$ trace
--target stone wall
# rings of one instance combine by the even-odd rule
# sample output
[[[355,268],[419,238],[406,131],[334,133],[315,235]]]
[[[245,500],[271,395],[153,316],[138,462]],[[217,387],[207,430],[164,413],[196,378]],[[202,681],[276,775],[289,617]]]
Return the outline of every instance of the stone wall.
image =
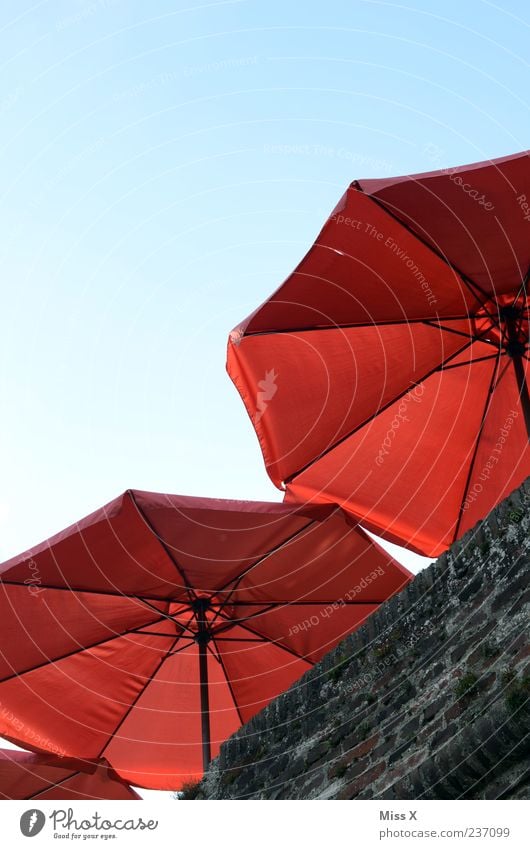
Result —
[[[528,565],[530,558],[530,480],[412,582],[403,592],[382,606],[357,633],[348,638],[300,680],[227,741],[203,781],[188,797],[212,799],[246,798],[259,799],[436,799],[529,798],[530,778],[527,770],[529,729]]]

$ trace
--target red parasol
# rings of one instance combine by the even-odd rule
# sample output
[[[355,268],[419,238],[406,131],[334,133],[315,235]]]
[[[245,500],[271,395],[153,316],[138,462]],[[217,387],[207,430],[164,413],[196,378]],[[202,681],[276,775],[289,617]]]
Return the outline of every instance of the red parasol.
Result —
[[[287,500],[339,502],[374,532],[421,553],[436,556],[484,516],[530,474],[530,406],[527,383],[529,329],[527,288],[530,268],[530,162],[528,152],[489,162],[413,176],[353,182],[328,220],[312,248],[279,290],[231,334],[227,368],[243,399],[258,435],[268,472],[275,485],[287,490]]]
[[[359,626],[380,604],[410,581],[411,575],[365,535],[343,511],[331,505],[307,506],[193,498],[130,491],[44,544],[0,566],[0,734],[26,748],[37,746],[79,758],[107,760],[121,777],[132,784],[157,789],[178,789],[184,781],[198,778],[221,742],[314,664],[343,637]]]

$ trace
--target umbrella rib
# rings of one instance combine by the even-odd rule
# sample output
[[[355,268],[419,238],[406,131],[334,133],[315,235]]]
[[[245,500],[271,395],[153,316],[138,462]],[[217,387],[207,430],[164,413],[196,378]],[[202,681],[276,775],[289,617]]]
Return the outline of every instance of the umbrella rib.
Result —
[[[208,628],[208,631],[210,638],[206,645],[206,651],[209,652],[217,663],[220,663],[220,657],[219,650],[215,643],[212,639],[212,635],[210,630]],[[212,642],[214,642],[214,648],[212,648]]]
[[[194,639],[190,638],[186,638],[186,644],[178,648],[171,652],[169,656],[172,657],[184,650],[188,648],[194,643]]]
[[[285,600],[277,601],[265,601],[261,602],[251,601],[238,601],[229,603],[232,606],[252,607],[283,606],[288,607],[297,606],[323,606],[332,605],[336,603],[342,606],[351,605],[377,605],[382,604],[384,600],[369,600],[347,601],[340,599],[321,601],[310,600],[306,601],[298,599],[294,601]]]
[[[401,392],[396,396],[391,399],[374,413],[368,417],[354,428],[331,445],[316,457],[309,461],[302,467],[289,475],[284,482],[286,484],[292,483],[293,479],[304,473],[307,469],[324,458],[328,454],[354,435],[367,424],[385,411],[409,392],[415,387],[419,385],[437,372],[443,369],[445,365],[469,348],[474,342],[470,341],[464,345],[449,356],[443,362],[432,369],[419,380],[413,381]]]
[[[223,671],[236,711],[240,721],[243,726],[244,721],[237,702],[230,679],[225,666],[221,653],[220,649],[218,648],[219,657],[219,661]],[[215,643],[215,639],[213,636],[212,638]]]
[[[502,371],[498,376],[497,380],[495,381],[494,390],[496,390],[504,376],[507,372],[509,368],[510,362],[510,360],[508,360]]]
[[[182,567],[175,558],[169,547],[165,543],[155,529],[143,511],[138,504],[132,490],[127,490],[128,494],[139,515],[149,530],[157,540],[171,562],[175,567],[185,583],[183,588],[186,590],[191,601],[195,599],[196,595],[194,590],[189,581]]]
[[[273,644],[300,660],[304,661],[311,666],[314,666],[314,662],[304,656],[299,654],[276,639],[266,636],[264,641]],[[251,633],[255,636],[260,637],[264,635],[245,624],[241,624],[235,620],[234,624]],[[223,616],[222,617],[226,621],[230,621],[227,617]]]
[[[215,642],[226,642],[237,643],[241,642],[248,643],[262,643],[266,642],[266,638],[262,637],[258,638],[250,638],[246,639],[242,638],[229,638],[217,637]]]
[[[497,354],[493,354],[477,358],[469,361],[465,361],[461,363],[453,364],[443,368],[443,371],[447,371],[458,368],[467,367],[477,364],[477,363],[492,360],[497,360],[501,356],[507,353],[501,350]]]
[[[87,646],[81,646],[65,654],[55,658],[51,658],[28,669],[8,675],[0,680],[0,685],[5,683],[15,678],[18,678],[49,665],[53,665],[74,655],[83,652],[88,651],[99,646],[123,637],[135,632],[137,629],[128,628],[122,632],[98,641]],[[137,627],[141,628],[156,624],[160,621],[164,621],[163,617],[157,620],[154,620]]]
[[[522,294],[526,292],[527,287],[530,280],[530,267],[529,267],[526,274],[523,279],[520,286],[518,291],[513,300],[511,306],[514,307],[517,301]]]
[[[333,330],[340,330],[382,327],[407,326],[419,324],[438,329],[461,336],[467,339],[482,341],[486,344],[496,344],[482,338],[488,331],[484,330],[482,335],[476,335],[445,326],[439,322],[458,321],[468,321],[476,316],[466,314],[455,316],[444,316],[438,320],[433,317],[421,318],[406,320],[368,322],[343,324],[334,324],[326,326],[297,327],[293,328],[261,331],[250,331],[245,333],[245,338],[272,335],[276,335]],[[496,323],[488,312],[487,316],[496,326]]]
[[[176,638],[173,642],[171,646],[161,659],[145,683],[141,688],[125,712],[112,732],[97,758],[101,759],[107,748],[115,738],[118,732],[148,687],[160,670],[164,663],[171,655],[171,653],[180,638]]]
[[[190,624],[193,620],[196,617],[192,614],[185,624],[179,623],[174,620],[174,624],[178,625],[183,631],[189,631],[191,635],[191,639],[194,640],[197,632],[193,630],[190,626]],[[183,638],[182,632],[179,636],[179,638]],[[187,635],[184,636],[189,639]]]
[[[157,636],[166,638],[170,638],[174,636],[174,634],[170,634],[162,632],[146,631],[136,629],[133,633],[150,636]],[[144,627],[146,626],[141,626]]]
[[[230,623],[230,624],[223,628],[221,626],[215,633],[221,633],[239,624],[261,616],[269,612],[279,606],[281,606],[274,602],[272,603],[265,603],[261,606],[264,608],[257,611],[257,612],[242,618],[237,618],[224,616],[222,612],[219,610],[217,615],[222,619]]]
[[[490,332],[491,328],[485,330],[480,334],[472,335],[456,329],[447,327],[437,322],[430,320],[422,322],[427,326],[437,329],[443,330],[445,332],[451,333],[473,341],[479,341],[485,344],[493,345],[496,349],[498,347],[496,343],[483,338],[486,334]]]
[[[81,593],[93,595],[101,595],[116,598],[122,598],[140,600],[148,599],[157,602],[161,602],[174,601],[172,599],[125,593],[100,590],[88,589],[66,586],[56,586],[39,583],[38,586],[41,589],[46,590],[75,593]],[[23,582],[0,578],[0,585],[21,587],[28,588],[29,585]]]
[[[226,587],[235,582],[232,588],[216,613],[211,624],[213,624],[220,613],[226,606],[242,580],[249,572],[263,563],[267,559],[291,543],[306,531],[313,525],[317,523],[318,519],[312,519],[307,523],[277,545],[249,566],[245,568],[241,574],[232,579],[215,591],[215,595],[223,591]]]
[[[500,349],[499,351],[496,366],[492,369],[492,374],[487,394],[479,430],[475,444],[471,461],[466,479],[456,525],[453,542],[457,540],[459,530],[463,516],[466,498],[475,464],[479,446],[488,413],[493,392],[497,385],[495,381],[500,362]]]
[[[279,328],[281,329],[257,331],[245,331],[245,337],[256,337],[260,336],[289,334],[320,331],[340,330],[381,327],[389,327],[416,324],[427,324],[435,319],[432,317],[424,317],[426,318],[403,319],[372,322],[334,323],[330,325],[313,325],[309,327]],[[463,314],[455,316],[444,316],[443,321],[460,321],[469,319],[469,314]]]
[[[189,622],[191,622],[193,618],[193,615],[184,626],[182,623],[176,621],[172,615],[163,613],[162,618],[173,623],[184,629],[189,631],[194,634],[195,633],[189,626]],[[147,601],[143,599],[143,602],[148,608],[160,613],[162,611],[159,611]],[[186,612],[186,608],[185,610],[181,612]]]
[[[458,275],[475,297],[477,296],[476,289],[487,301],[492,297],[482,287],[463,272],[440,251],[404,221],[383,202],[378,198],[370,194],[366,194],[358,181],[354,181],[355,188],[368,198],[435,255],[450,269]]]
[[[523,330],[523,326],[526,320],[527,323],[528,321],[528,315],[525,315],[525,310],[521,309],[519,317],[517,329],[517,333],[519,333]]]
[[[181,640],[185,639],[187,642],[187,644],[176,650],[171,652],[171,656],[175,655],[186,648],[189,648],[191,644],[195,641],[195,633],[191,627],[190,629],[190,623],[194,618],[193,613],[192,615],[185,624],[177,623],[184,631],[189,631],[192,636],[190,637],[181,633],[178,638]]]
[[[30,800],[38,797],[43,793],[60,786],[71,780],[73,778],[77,776],[82,774],[82,770],[77,770],[63,778],[59,781],[51,783],[46,787],[40,789],[34,793],[25,797],[25,800]]]

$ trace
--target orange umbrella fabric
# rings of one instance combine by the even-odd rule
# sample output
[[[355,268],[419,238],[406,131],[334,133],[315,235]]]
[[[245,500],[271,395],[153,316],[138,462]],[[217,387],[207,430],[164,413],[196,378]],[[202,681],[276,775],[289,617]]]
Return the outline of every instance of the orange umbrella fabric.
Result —
[[[0,799],[79,800],[103,799],[124,800],[137,800],[142,798],[113,772],[105,762],[93,763],[40,753],[0,750]]]
[[[0,567],[0,734],[25,748],[36,745],[72,758],[107,759],[119,775],[130,784],[157,789],[178,789],[184,782],[198,778],[223,741],[278,694],[286,689],[341,639],[360,625],[381,603],[408,583],[412,576],[377,545],[341,509],[330,505],[307,506],[216,500],[130,491],[27,554],[12,559]]]
[[[243,399],[258,436],[269,475],[289,500],[340,503],[375,533],[420,553],[436,557],[530,475],[530,405],[527,386],[529,343],[527,290],[530,267],[530,158],[527,152],[489,162],[413,176],[353,182],[327,221],[312,248],[278,291],[231,334],[228,349],[228,371]]]

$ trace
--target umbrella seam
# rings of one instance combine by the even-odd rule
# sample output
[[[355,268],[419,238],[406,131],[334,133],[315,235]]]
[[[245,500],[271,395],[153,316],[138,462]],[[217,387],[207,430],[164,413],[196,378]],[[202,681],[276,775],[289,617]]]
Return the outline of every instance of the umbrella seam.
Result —
[[[126,490],[138,514],[146,526],[157,540],[159,544],[172,564],[176,569],[185,583],[184,589],[192,601],[195,594],[183,569],[164,542],[154,527],[138,504],[132,490]]]
[[[440,251],[419,234],[415,229],[400,218],[400,216],[389,209],[388,205],[383,201],[371,194],[367,194],[359,183],[355,180],[354,185],[356,190],[360,192],[382,210],[415,238],[419,242],[423,245],[435,255],[451,270],[458,276],[476,298],[478,294],[472,289],[477,289],[486,300],[489,300],[491,296],[477,283],[460,269]]]
[[[49,665],[54,665],[73,656],[84,652],[88,652],[93,649],[136,632],[139,628],[148,627],[159,622],[164,621],[163,617],[143,625],[140,625],[133,629],[129,628],[124,631],[91,644],[87,646],[81,646],[65,654],[55,658],[50,658],[43,662],[21,672],[17,672],[0,679],[0,686],[5,683],[16,678],[19,678]],[[170,637],[173,635],[166,635]]]
[[[171,654],[180,637],[177,637],[153,671],[146,682],[136,695],[132,702],[127,709],[112,732],[108,735],[108,739],[98,756],[98,760],[102,758],[104,753],[108,747],[115,739],[118,732],[134,708],[164,664]]]
[[[406,386],[404,390],[390,400],[374,413],[368,417],[354,428],[331,445],[319,455],[311,460],[298,470],[289,475],[285,480],[286,485],[292,482],[311,467],[337,448],[347,440],[356,434],[357,432],[384,412],[410,391],[412,387],[417,386],[432,376],[438,371],[442,370],[446,364],[469,348],[473,344],[473,340],[467,343],[453,353],[434,368],[429,371],[419,380],[413,381]]]
[[[315,662],[302,655],[301,655],[277,640],[265,635],[260,632],[253,629],[249,626],[238,622],[237,626],[259,637],[264,637],[264,641],[272,644],[311,666],[315,666]],[[226,617],[222,617],[226,621],[231,621]]]
[[[483,414],[472,457],[465,483],[462,497],[459,509],[457,522],[452,542],[453,544],[458,538],[458,534],[463,517],[464,511],[464,506],[472,475],[475,465],[479,447],[488,414],[493,393],[505,372],[510,364],[508,362],[505,369],[497,382],[495,381],[499,368],[501,351],[499,351],[496,365],[493,369],[488,391],[486,397]]]

